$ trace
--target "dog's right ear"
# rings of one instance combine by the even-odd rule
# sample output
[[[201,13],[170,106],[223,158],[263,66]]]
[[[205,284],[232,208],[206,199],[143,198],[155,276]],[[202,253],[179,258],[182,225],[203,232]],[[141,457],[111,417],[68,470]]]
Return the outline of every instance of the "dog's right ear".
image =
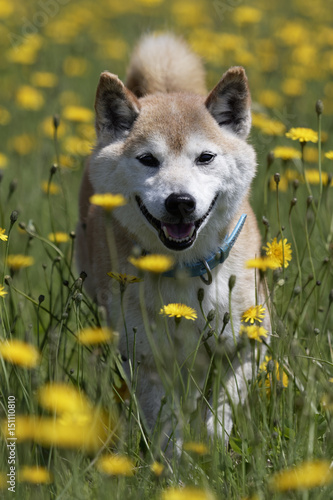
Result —
[[[127,132],[131,129],[140,111],[140,105],[138,100],[131,91],[129,91],[117,76],[106,71],[101,74],[96,94],[95,106],[96,114],[96,121],[95,121],[97,136],[113,141],[125,136]]]

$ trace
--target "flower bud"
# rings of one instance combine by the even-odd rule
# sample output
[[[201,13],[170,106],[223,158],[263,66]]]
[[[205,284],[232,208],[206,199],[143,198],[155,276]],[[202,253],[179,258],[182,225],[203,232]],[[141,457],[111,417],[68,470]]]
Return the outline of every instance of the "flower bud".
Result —
[[[316,103],[315,108],[317,115],[321,115],[323,113],[324,105],[323,107],[323,103],[319,98]]]
[[[231,275],[229,278],[229,282],[228,284],[230,292],[234,287],[236,282],[236,277],[235,275]]]
[[[198,301],[201,302],[203,301],[204,297],[204,290],[203,288],[199,288],[197,295]]]
[[[208,314],[207,317],[208,322],[210,322],[214,320],[215,316],[216,313],[214,309],[211,309]]]

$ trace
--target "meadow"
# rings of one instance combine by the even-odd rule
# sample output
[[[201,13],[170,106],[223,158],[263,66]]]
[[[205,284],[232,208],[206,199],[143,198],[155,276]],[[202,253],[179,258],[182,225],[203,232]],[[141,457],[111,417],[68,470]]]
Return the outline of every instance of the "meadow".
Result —
[[[256,500],[274,499],[325,500],[333,498],[333,180],[333,2],[302,0],[275,1],[210,0],[42,0],[36,1],[0,0],[1,93],[0,105],[0,497],[26,499],[134,499],[191,500],[231,499]],[[262,232],[263,257],[282,252],[281,264],[271,269],[258,262],[270,294],[263,306],[272,323],[266,360],[254,368],[245,406],[233,408],[235,423],[228,447],[206,437],[202,426],[184,426],[184,447],[170,460],[159,446],[158,428],[152,436],[147,430],[133,390],[129,391],[122,381],[121,359],[117,351],[117,333],[106,327],[105,312],[85,294],[84,276],[75,266],[75,231],[78,218],[77,199],[84,163],[94,144],[94,98],[100,72],[106,69],[124,79],[131,50],[142,32],[170,30],[183,36],[206,63],[208,88],[212,88],[229,66],[242,65],[246,69],[252,94],[253,126],[250,139],[257,153],[258,169],[250,197]],[[212,311],[202,311],[199,299],[196,313],[207,315],[207,333],[222,330]],[[125,296],[127,286],[143,286],[113,276]],[[249,340],[255,353],[259,343],[269,339],[256,336]],[[260,328],[260,317],[254,316],[254,332]]]

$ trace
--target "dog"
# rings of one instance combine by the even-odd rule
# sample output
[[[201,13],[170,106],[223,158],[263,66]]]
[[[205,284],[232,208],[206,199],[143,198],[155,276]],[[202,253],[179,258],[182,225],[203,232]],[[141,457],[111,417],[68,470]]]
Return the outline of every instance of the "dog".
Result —
[[[250,186],[256,172],[256,154],[247,140],[251,125],[251,99],[247,77],[243,67],[231,67],[209,94],[206,89],[203,63],[181,38],[169,33],[157,35],[146,35],[139,41],[130,61],[125,85],[117,76],[106,71],[101,74],[95,100],[97,143],[85,168],[79,198],[79,222],[77,228],[77,259],[79,271],[86,271],[85,287],[92,297],[106,309],[109,324],[120,332],[119,349],[122,356],[128,384],[132,386],[148,430],[158,429],[169,437],[176,427],[180,441],[192,414],[201,413],[209,436],[218,436],[227,443],[232,429],[233,407],[247,396],[247,380],[252,377],[251,348],[239,333],[242,313],[261,299],[254,271],[246,268],[246,260],[260,255],[261,241],[256,219],[249,203]],[[116,283],[106,274],[111,270],[132,275],[137,271],[128,260],[134,249],[149,254],[163,254],[174,258],[174,269],[158,277],[146,272],[143,283],[130,284],[123,295],[126,327],[120,313],[120,296]],[[121,193],[128,202],[108,216],[101,207],[91,204],[89,200],[93,193]],[[163,304],[183,303],[199,312],[196,322],[184,318],[177,322],[160,314]],[[111,247],[116,251],[117,261],[112,257]]]

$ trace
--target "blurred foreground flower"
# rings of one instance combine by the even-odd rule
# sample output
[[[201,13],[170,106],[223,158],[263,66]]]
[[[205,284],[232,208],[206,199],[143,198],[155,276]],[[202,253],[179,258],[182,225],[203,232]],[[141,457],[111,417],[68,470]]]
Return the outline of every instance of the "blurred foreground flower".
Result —
[[[127,284],[140,282],[143,280],[142,279],[135,276],[119,273],[113,272],[109,272],[108,275],[109,276],[114,279],[119,283],[123,285],[127,285]]]
[[[268,269],[275,269],[278,267],[276,263],[276,260],[270,257],[256,257],[258,258],[251,259],[246,262],[246,267],[249,268],[255,268],[260,270],[264,272]]]
[[[165,467],[164,466],[164,465],[156,461],[151,464],[150,469],[155,475],[155,476],[160,477],[163,472]]]
[[[94,118],[94,114],[92,110],[91,109],[80,106],[68,106],[66,107],[65,107],[62,114],[63,118],[68,120],[71,121],[84,123],[91,122]]]
[[[7,264],[11,269],[15,271],[20,269],[22,268],[29,267],[33,265],[35,261],[33,257],[32,256],[17,254],[9,254],[7,258]]]
[[[77,341],[84,345],[91,345],[105,343],[113,339],[114,338],[114,334],[110,328],[105,327],[101,328],[86,328],[80,331],[77,336]]]
[[[318,133],[315,131],[309,128],[291,128],[290,131],[285,134],[286,136],[287,137],[293,140],[299,140],[299,142],[314,142],[314,143],[318,142]]]
[[[164,491],[162,495],[162,500],[215,500],[216,497],[209,491],[188,486],[181,489],[179,488],[172,487]]]
[[[179,318],[179,319],[183,317],[186,319],[193,320],[193,321],[197,318],[197,314],[196,310],[184,304],[178,303],[171,303],[167,305],[166,305],[160,310],[160,314],[171,317]]]
[[[6,361],[24,368],[32,368],[36,367],[38,363],[40,358],[40,354],[36,347],[32,345],[17,339],[13,339],[11,340],[7,340],[1,343],[0,344],[0,356]]]
[[[0,241],[7,241],[8,239],[8,235],[6,235],[4,234],[6,230],[1,228],[0,226]]]
[[[103,193],[105,194],[96,194],[92,195],[89,199],[90,203],[101,207],[108,211],[110,211],[118,207],[120,207],[126,204],[126,200],[123,195],[119,194]]]
[[[256,325],[241,325],[240,330],[240,334],[246,334],[249,339],[253,340],[257,340],[262,343],[262,337],[267,337],[267,331],[264,327]]]
[[[248,322],[248,321],[252,324],[256,321],[262,322],[262,318],[264,318],[266,309],[261,305],[259,304],[260,305],[252,306],[248,309],[242,314],[242,320],[246,322]]]
[[[267,242],[267,246],[262,248],[266,251],[267,257],[275,260],[276,264],[276,268],[280,267],[284,267],[284,268],[288,267],[290,261],[292,257],[292,252],[290,243],[288,243],[286,238],[278,242],[276,237],[271,243]]]
[[[53,479],[51,474],[47,469],[43,467],[33,466],[23,466],[19,471],[18,480],[21,482],[27,482],[37,484],[49,484],[53,482]]]
[[[5,297],[5,294],[6,296],[8,292],[6,291],[3,285],[0,285],[0,297]]]
[[[328,159],[333,160],[333,151],[329,151],[325,153],[325,157]]]
[[[155,254],[150,254],[137,258],[131,257],[128,259],[130,263],[139,269],[143,271],[149,271],[155,273],[163,273],[171,269],[174,265],[174,258],[165,255]]]
[[[273,475],[273,476],[270,482],[270,487],[275,491],[300,490],[308,489],[329,484],[333,482],[333,471],[330,466],[330,462],[325,460],[320,460],[316,461],[311,461],[305,462],[293,468],[285,470]]]
[[[281,159],[285,161],[295,159],[300,159],[301,157],[301,152],[296,149],[292,147],[283,146],[279,146],[273,149],[274,157],[277,158]]]
[[[44,104],[44,98],[42,93],[38,90],[30,86],[26,85],[20,87],[17,92],[16,97],[16,101],[18,106],[24,109],[31,110],[39,110]]]
[[[197,442],[187,442],[183,444],[183,449],[188,452],[192,452],[198,455],[205,455],[209,453],[209,449],[208,448],[205,444]]]
[[[108,455],[102,455],[97,462],[96,465],[98,469],[106,474],[114,476],[132,476],[134,473],[135,466],[131,459],[126,456],[112,454]]]
[[[92,411],[92,405],[83,393],[79,391],[75,388],[65,383],[51,383],[45,385],[39,389],[37,396],[39,404],[44,408],[55,413],[73,412],[74,413],[83,413]]]

